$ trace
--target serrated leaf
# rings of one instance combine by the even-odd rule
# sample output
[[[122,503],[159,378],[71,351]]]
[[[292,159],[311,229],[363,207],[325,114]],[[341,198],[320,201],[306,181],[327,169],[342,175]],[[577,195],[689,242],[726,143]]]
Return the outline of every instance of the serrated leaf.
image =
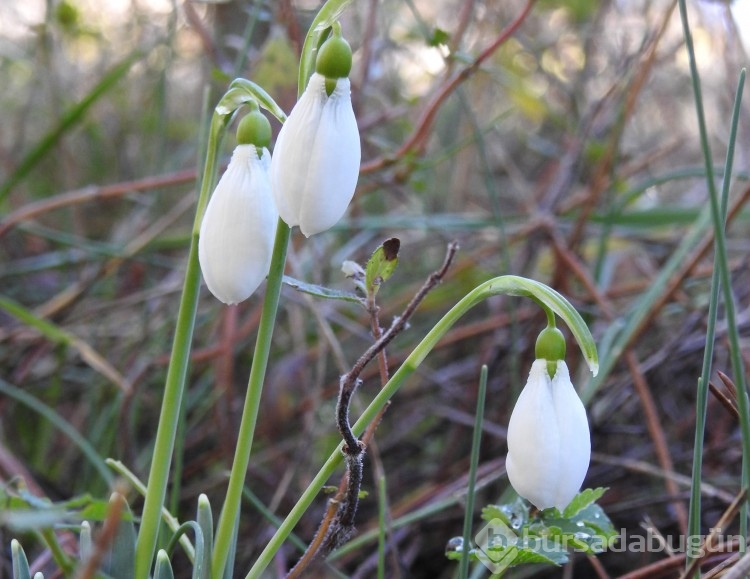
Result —
[[[357,303],[362,305],[362,299],[354,294],[309,283],[298,280],[285,275],[282,279],[283,283],[296,290],[320,298],[337,300]]]
[[[395,270],[398,263],[398,254],[400,247],[400,240],[397,238],[390,238],[377,248],[368,261],[365,267],[365,286],[368,294],[374,296],[377,292],[381,284],[389,279]]]
[[[617,531],[609,518],[601,507],[595,503],[587,507],[577,514],[572,520],[583,523],[587,527],[593,529],[597,535],[604,537],[608,541],[617,535]]]
[[[512,566],[516,566],[522,564],[541,563],[558,565],[562,565],[568,561],[567,553],[563,551],[550,551],[546,552],[539,550],[535,550],[531,548],[517,548],[518,552],[512,562]]]
[[[608,489],[605,487],[599,487],[595,489],[586,489],[576,495],[570,503],[564,510],[562,514],[563,518],[570,518],[576,515],[586,507],[592,504],[602,497]]]
[[[519,497],[511,503],[500,505],[488,505],[482,509],[482,519],[489,521],[496,518],[501,520],[516,532],[529,523],[529,505],[521,498]]]

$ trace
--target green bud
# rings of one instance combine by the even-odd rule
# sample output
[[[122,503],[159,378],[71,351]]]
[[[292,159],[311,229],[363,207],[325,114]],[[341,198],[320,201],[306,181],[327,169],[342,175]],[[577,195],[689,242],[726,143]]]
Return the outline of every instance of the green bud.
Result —
[[[564,359],[566,351],[566,346],[565,339],[561,331],[557,328],[553,326],[548,326],[538,336],[535,347],[535,355],[536,359],[542,359],[547,361],[547,372],[553,379],[557,368],[557,362]]]
[[[329,79],[343,78],[348,77],[352,64],[352,51],[349,43],[334,31],[334,34],[323,43],[318,52],[315,67],[316,72],[324,76]]]
[[[268,147],[271,140],[271,125],[267,118],[257,108],[243,117],[238,126],[236,134],[236,139],[238,144],[252,144],[259,148]]]

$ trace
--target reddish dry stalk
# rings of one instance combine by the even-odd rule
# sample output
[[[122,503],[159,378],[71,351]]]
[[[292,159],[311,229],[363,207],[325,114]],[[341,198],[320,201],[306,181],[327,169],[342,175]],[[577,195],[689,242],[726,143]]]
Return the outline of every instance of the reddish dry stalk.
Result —
[[[703,550],[703,556],[692,560],[690,564],[680,577],[680,579],[689,579],[705,559],[709,555],[715,550],[714,541],[719,535],[735,518],[746,498],[747,492],[744,488],[735,498],[733,502],[726,509],[715,525],[711,527],[709,535],[703,540],[700,548]]]
[[[16,224],[52,210],[96,200],[120,197],[127,194],[174,186],[194,182],[197,177],[196,169],[190,169],[153,177],[146,177],[141,179],[102,186],[90,186],[57,195],[51,198],[27,204],[7,215],[0,225],[0,238]]]
[[[625,360],[632,378],[635,389],[640,401],[646,417],[646,423],[649,434],[654,444],[654,448],[661,467],[668,472],[674,472],[674,465],[669,450],[667,441],[650,388],[640,368],[639,362],[634,351],[630,348],[625,354]],[[675,510],[675,514],[682,533],[686,535],[688,527],[688,516],[686,507],[678,498],[680,493],[676,483],[672,478],[665,478],[666,490],[673,500],[672,504]]]
[[[431,131],[434,120],[441,105],[453,91],[477,71],[483,62],[487,59],[516,32],[530,12],[534,4],[534,0],[528,0],[521,12],[479,56],[468,66],[457,73],[446,82],[429,102],[417,122],[413,132],[394,154],[367,162],[360,167],[360,174],[372,173],[394,164],[411,153],[421,151]]]
[[[678,271],[668,283],[661,297],[653,303],[640,325],[633,333],[625,348],[629,347],[636,342],[651,323],[657,312],[661,310],[680,287],[688,275],[692,272],[696,265],[705,255],[713,244],[714,234],[712,229],[698,245],[692,255]],[[727,216],[727,229],[750,197],[750,187],[747,187],[731,206]]]
[[[596,556],[597,555],[587,555],[587,559],[600,579],[611,579],[605,568]]]
[[[123,495],[118,494],[117,499],[110,502],[106,518],[103,525],[101,533],[95,543],[93,552],[84,565],[76,575],[76,579],[91,579],[95,576],[103,561],[108,548],[113,544],[121,519],[124,508],[125,500]]]
[[[219,355],[216,360],[215,385],[216,394],[215,418],[222,454],[231,463],[234,452],[234,446],[233,441],[235,437],[231,412],[233,395],[234,369],[233,347],[237,330],[238,306],[230,306],[223,308],[222,315],[221,341],[219,347]]]
[[[728,412],[731,415],[736,419],[739,420],[739,413],[737,408],[734,402],[712,382],[709,382],[709,388],[710,392],[714,395],[721,404]],[[735,398],[736,401],[736,395]]]
[[[591,214],[605,190],[610,186],[611,180],[609,176],[612,170],[617,154],[619,143],[627,120],[631,115],[639,95],[655,62],[656,56],[656,50],[671,20],[671,16],[677,4],[677,0],[674,0],[666,12],[660,26],[645,55],[643,61],[631,86],[625,96],[625,101],[621,117],[616,126],[602,159],[597,165],[591,180],[590,192],[585,202],[581,206],[581,210],[570,237],[569,246],[575,248],[580,244],[585,228]]]
[[[455,53],[459,48],[472,17],[474,6],[477,0],[464,0],[457,17],[458,23],[454,32],[450,40],[449,49],[451,53]],[[449,67],[456,60],[448,60]]]
[[[375,33],[375,27],[377,19],[377,14],[378,0],[370,0],[368,7],[368,13],[366,19],[366,23],[362,38],[361,51],[362,56],[360,62],[361,63],[358,94],[363,94],[368,83],[372,57],[372,43]]]
[[[685,563],[686,557],[686,553],[681,553],[648,565],[636,570],[617,577],[616,579],[657,579],[666,575],[672,575],[682,567]],[[739,548],[740,544],[738,540],[735,540],[723,546],[723,548],[710,555],[705,562],[710,562],[714,559],[723,558],[727,555],[735,552],[735,549]]]
[[[377,319],[377,308],[373,302],[367,305],[372,321],[378,328],[373,330],[376,341],[357,361],[351,370],[341,380],[341,388],[337,411],[337,422],[345,442],[344,449],[347,460],[347,469],[334,498],[329,502],[324,518],[307,550],[287,575],[287,579],[293,579],[301,576],[318,555],[334,548],[339,537],[345,537],[350,533],[356,508],[361,482],[361,459],[362,453],[372,438],[377,427],[390,404],[386,404],[368,426],[362,438],[358,440],[351,430],[348,418],[349,402],[365,366],[374,358],[380,355],[395,336],[405,329],[408,320],[432,288],[441,282],[452,262],[458,249],[457,242],[451,242],[448,247],[445,259],[440,269],[431,274],[411,300],[402,314],[383,334]],[[387,362],[382,367],[386,372],[380,376],[386,383],[388,378]],[[352,469],[358,458],[360,467],[356,472]],[[357,474],[357,479],[353,481],[349,474]]]

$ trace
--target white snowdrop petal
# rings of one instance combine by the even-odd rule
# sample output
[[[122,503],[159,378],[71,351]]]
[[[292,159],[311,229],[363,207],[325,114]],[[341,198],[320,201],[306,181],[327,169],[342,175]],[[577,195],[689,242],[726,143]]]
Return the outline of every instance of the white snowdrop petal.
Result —
[[[221,301],[227,304],[235,304],[247,299],[257,288],[267,275],[269,270],[278,216],[273,201],[268,173],[270,162],[268,150],[263,149],[263,158],[258,159],[256,147],[252,145],[240,145],[235,150],[229,165],[210,199],[201,224],[199,243],[199,259],[203,276],[210,291]]]
[[[351,102],[349,79],[338,79],[336,88],[327,100],[323,109],[315,140],[314,148],[311,153],[308,175],[300,216],[300,226],[303,234],[309,236],[327,230],[338,222],[345,212],[353,196],[358,178],[361,156],[359,133]]]
[[[271,163],[271,176],[273,193],[280,216],[291,227],[300,224],[301,203],[308,181],[308,172],[310,165],[310,157],[314,148],[317,130],[326,100],[325,78],[315,73],[311,78],[306,89],[283,125],[277,138]]]
[[[555,507],[561,510],[566,507],[579,490],[587,471],[590,458],[590,436],[585,409],[570,380],[568,369],[563,361],[559,361],[554,380],[549,378],[546,360],[536,360],[532,366],[527,384],[521,394],[512,413],[508,429],[508,454],[506,466],[510,482],[519,495],[527,499],[540,509]]]
[[[585,409],[571,382],[568,369],[564,362],[560,361],[551,387],[553,399],[553,403],[558,421],[558,427],[563,444],[560,450],[563,464],[557,486],[557,494],[554,505],[561,510],[567,506],[580,489],[589,466],[591,449],[589,429]]]
[[[351,102],[350,83],[346,78],[337,79],[336,87],[330,96],[326,93],[324,76],[314,72],[305,91],[282,128],[276,143],[271,170],[273,192],[280,216],[290,226],[299,225],[306,237],[324,231],[338,222],[345,212],[356,188],[361,157],[359,133]]]
[[[555,487],[560,466],[559,448],[560,444],[560,437],[550,389],[550,383],[545,360],[536,360],[532,366],[527,383],[520,395],[512,413],[508,429],[508,456],[506,462],[506,467],[509,479],[515,491],[541,509],[553,506],[555,498]]]

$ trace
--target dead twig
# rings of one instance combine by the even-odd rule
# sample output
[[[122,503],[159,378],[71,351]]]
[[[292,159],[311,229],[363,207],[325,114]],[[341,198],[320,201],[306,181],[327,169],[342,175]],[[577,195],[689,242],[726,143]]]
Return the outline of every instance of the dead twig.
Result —
[[[521,12],[500,34],[495,40],[476,57],[473,62],[450,78],[437,92],[428,103],[420,116],[412,133],[394,154],[367,162],[361,165],[360,174],[372,173],[394,164],[411,153],[421,151],[431,130],[434,120],[441,105],[453,91],[475,73],[486,60],[516,32],[530,12],[534,4],[534,0],[528,0]]]
[[[385,411],[386,406],[369,426],[363,439],[359,440],[353,433],[349,419],[349,408],[352,397],[360,381],[360,377],[366,365],[382,352],[393,339],[406,328],[407,322],[430,291],[440,283],[446,274],[458,250],[458,242],[451,242],[448,246],[445,259],[440,268],[431,274],[406,307],[401,316],[396,318],[392,324],[357,361],[349,372],[341,378],[339,397],[337,405],[337,424],[344,441],[343,451],[345,455],[346,472],[336,496],[330,502],[325,516],[312,542],[302,557],[286,577],[290,579],[300,577],[302,573],[316,557],[329,552],[344,542],[353,532],[363,473],[362,460],[366,446]]]

